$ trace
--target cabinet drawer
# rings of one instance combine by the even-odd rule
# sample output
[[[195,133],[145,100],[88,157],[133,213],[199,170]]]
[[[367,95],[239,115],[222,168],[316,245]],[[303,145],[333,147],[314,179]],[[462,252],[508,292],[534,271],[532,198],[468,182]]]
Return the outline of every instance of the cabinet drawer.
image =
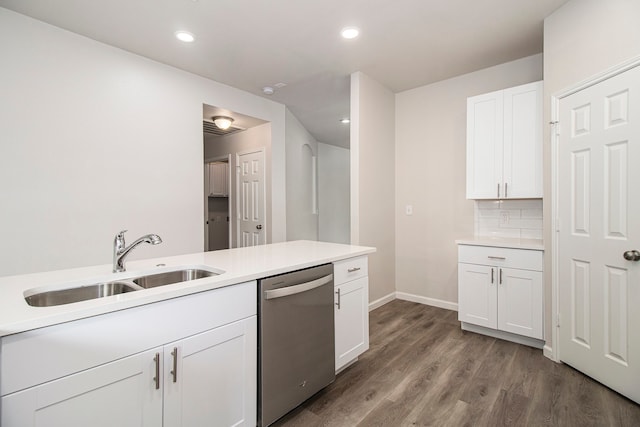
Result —
[[[506,248],[481,246],[463,245],[459,245],[458,250],[458,261],[462,263],[487,265],[510,268],[522,269],[536,271],[543,271],[543,252],[536,250]]]
[[[357,279],[368,275],[368,256],[362,256],[360,257],[352,258],[340,261],[334,262],[334,285],[339,285],[343,283]]]

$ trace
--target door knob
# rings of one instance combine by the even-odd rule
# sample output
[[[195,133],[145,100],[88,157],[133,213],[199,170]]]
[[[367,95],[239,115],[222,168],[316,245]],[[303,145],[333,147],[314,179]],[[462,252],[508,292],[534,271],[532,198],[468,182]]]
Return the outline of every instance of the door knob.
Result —
[[[640,259],[640,252],[637,250],[632,250],[624,252],[623,256],[626,260],[631,261],[639,261]]]
[[[255,227],[259,230],[263,229],[262,228],[262,224],[261,226],[260,224]],[[640,254],[639,255],[640,257]]]

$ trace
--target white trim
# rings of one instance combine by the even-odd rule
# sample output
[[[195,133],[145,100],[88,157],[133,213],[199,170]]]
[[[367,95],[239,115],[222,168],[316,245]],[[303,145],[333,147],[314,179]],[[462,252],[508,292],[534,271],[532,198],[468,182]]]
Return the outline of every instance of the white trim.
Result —
[[[360,223],[359,188],[360,184],[359,175],[360,135],[359,129],[360,123],[360,72],[355,72],[351,74],[350,95],[350,196],[350,209],[351,213],[350,230],[350,243],[353,245],[360,245],[360,238],[359,227]]]
[[[559,360],[556,360],[553,356],[554,353],[552,348],[549,346],[545,344],[543,348],[543,355],[549,359],[550,359],[555,362],[559,362]]]
[[[393,292],[389,294],[369,303],[369,307],[368,310],[371,311],[384,305],[396,299],[396,292]]]
[[[558,325],[559,311],[558,259],[559,255],[558,246],[558,199],[559,195],[558,186],[558,163],[559,137],[556,133],[554,125],[551,136],[552,192],[551,198],[552,202],[552,305],[552,329],[551,348],[547,347],[550,356],[544,355],[557,362],[560,362],[561,347],[559,340],[559,329]],[[640,65],[640,56],[631,59],[606,70],[556,93],[551,96],[551,123],[559,121],[559,104],[561,99],[583,90]]]
[[[464,322],[461,322],[461,329],[463,330],[481,334],[497,338],[540,349],[543,349],[544,345],[544,341],[516,334],[484,327]]]
[[[417,295],[401,292],[395,292],[397,299],[409,301],[431,306],[437,307],[449,310],[458,311],[458,304],[453,302],[432,298]]]

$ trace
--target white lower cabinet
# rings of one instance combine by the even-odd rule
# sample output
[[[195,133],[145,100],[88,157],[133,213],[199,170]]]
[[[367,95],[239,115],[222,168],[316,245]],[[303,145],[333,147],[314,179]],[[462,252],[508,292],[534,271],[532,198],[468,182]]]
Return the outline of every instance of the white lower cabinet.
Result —
[[[458,281],[459,293],[459,320],[465,324],[475,325],[539,340],[543,340],[543,290],[542,251],[459,245]]]
[[[257,340],[257,335],[247,332],[255,328],[255,317],[215,329],[168,345],[164,347],[164,427],[198,427],[203,425],[222,426],[254,426],[256,420],[247,418],[256,414],[252,411],[246,412],[247,406],[251,407],[256,397],[256,389],[254,384],[258,372],[254,368],[257,354],[249,351]]]
[[[11,391],[29,383],[38,384],[1,396],[0,401],[0,425],[27,427],[62,426],[68,427],[121,426],[256,426],[257,347],[256,288],[253,282],[241,285],[236,291],[230,287],[73,322],[7,337],[2,340],[3,361],[0,379],[3,391]],[[40,349],[36,356],[40,361],[32,378],[24,379],[19,374],[20,370],[29,370],[30,349]],[[153,341],[165,344],[124,357],[116,356]],[[103,341],[98,334],[109,327],[120,336],[121,348],[110,348],[119,337],[105,336]],[[38,381],[53,372],[74,371],[51,381]],[[194,325],[196,319],[206,326],[222,325],[194,334],[203,327]],[[93,365],[99,360],[103,363],[84,370],[87,364]],[[21,353],[29,356],[20,358]]]
[[[360,257],[334,263],[335,309],[335,367],[337,371],[354,361],[369,348],[368,293],[367,257]]]
[[[0,425],[10,427],[53,426],[78,427],[93,426],[97,427],[126,426],[162,426],[162,393],[154,389],[155,364],[154,354],[162,349],[156,349],[141,353],[91,369],[5,396],[1,398],[1,420]]]

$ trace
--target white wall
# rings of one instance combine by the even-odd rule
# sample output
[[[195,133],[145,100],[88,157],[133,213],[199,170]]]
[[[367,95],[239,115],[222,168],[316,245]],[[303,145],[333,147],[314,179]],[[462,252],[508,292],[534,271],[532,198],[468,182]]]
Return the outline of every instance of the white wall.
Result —
[[[292,113],[287,108],[286,113],[286,168],[287,220],[287,240],[318,240],[318,213],[313,211],[314,204],[317,203],[317,194],[314,193],[313,186],[317,184],[313,176],[312,159],[318,155],[317,141],[309,133]]]
[[[159,233],[164,244],[138,248],[132,257],[153,257],[201,251],[203,246],[203,162],[202,104],[214,105],[271,122],[272,158],[273,162],[272,233],[274,241],[284,241],[286,220],[284,171],[285,109],[282,105],[97,42],[0,8],[0,91],[2,98],[0,105],[0,193],[2,200],[0,227],[0,276],[107,263],[111,263],[113,235],[121,229],[129,229],[128,239],[150,232]]]
[[[272,209],[272,151],[271,136],[272,132],[270,122],[240,132],[222,136],[217,136],[209,134],[204,134],[204,159],[208,160],[224,158],[229,158],[230,176],[230,192],[231,214],[231,229],[232,247],[238,247],[237,222],[232,220],[237,216],[237,196],[235,192],[237,188],[236,159],[236,154],[257,149],[265,149],[265,180],[266,230],[266,243],[273,243],[272,233],[273,219],[271,215]]]
[[[362,72],[356,72],[351,75],[351,105],[350,109],[351,123],[350,133],[351,153],[351,244],[377,247],[377,252],[369,256],[369,301],[376,301],[395,292],[395,259],[396,255],[394,226],[395,160],[394,138],[395,134],[395,97],[392,92]]]
[[[396,94],[396,169],[395,203],[396,225],[396,251],[395,280],[397,291],[413,296],[415,300],[430,303],[446,302],[445,306],[454,307],[457,303],[457,252],[455,239],[474,235],[474,202],[465,198],[466,174],[466,101],[468,97],[542,79],[542,54],[529,57]],[[404,215],[406,204],[413,206],[413,216]]]
[[[544,21],[544,72],[545,78],[544,123],[551,121],[551,95],[558,93],[575,84],[625,61],[640,55],[640,0],[571,0]],[[551,346],[551,309],[552,305],[551,278],[551,240],[552,236],[551,221],[552,216],[551,203],[544,203],[545,266],[550,266],[545,269],[545,335],[547,339],[547,345]],[[544,138],[544,163],[545,197],[551,197],[551,165],[550,132],[543,132]]]
[[[329,242],[349,244],[350,240],[350,190],[349,186],[350,172],[350,150],[344,148],[318,142],[318,204],[319,208],[318,225],[319,240]]]

